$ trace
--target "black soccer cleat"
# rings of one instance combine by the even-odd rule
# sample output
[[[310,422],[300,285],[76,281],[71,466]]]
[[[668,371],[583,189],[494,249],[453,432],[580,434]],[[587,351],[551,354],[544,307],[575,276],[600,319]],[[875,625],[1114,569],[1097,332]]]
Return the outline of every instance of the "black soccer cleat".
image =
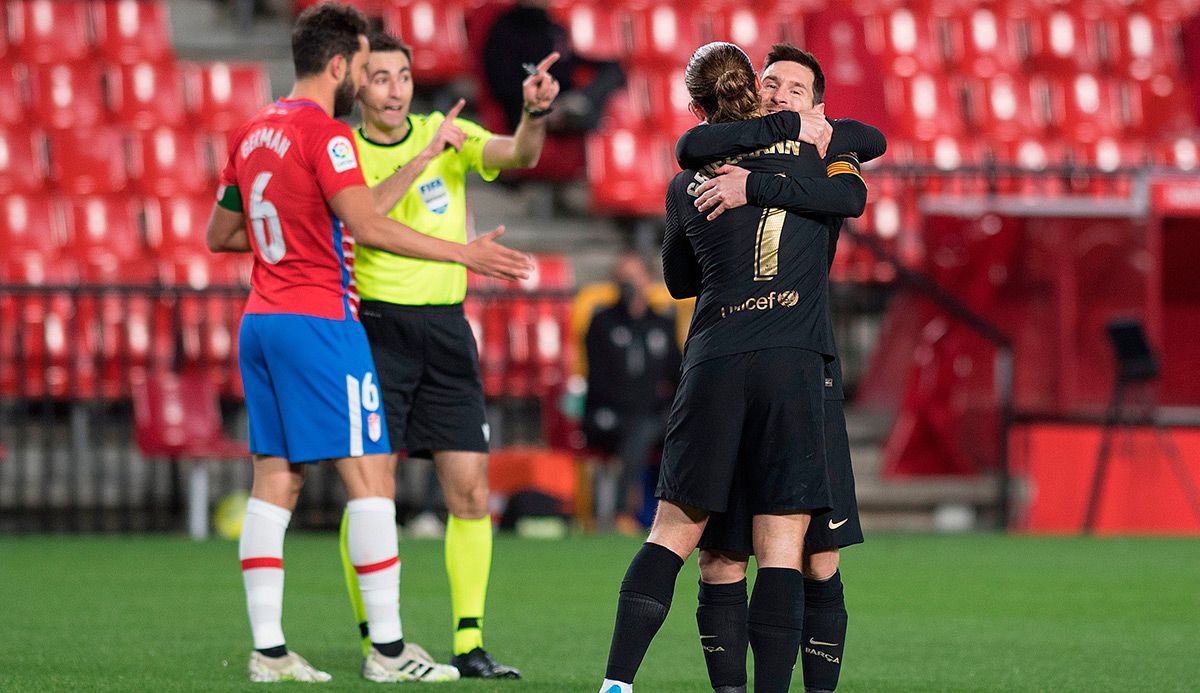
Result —
[[[450,664],[458,669],[462,678],[509,679],[521,679],[521,674],[518,669],[498,663],[481,647],[477,647],[467,653],[453,656]]]

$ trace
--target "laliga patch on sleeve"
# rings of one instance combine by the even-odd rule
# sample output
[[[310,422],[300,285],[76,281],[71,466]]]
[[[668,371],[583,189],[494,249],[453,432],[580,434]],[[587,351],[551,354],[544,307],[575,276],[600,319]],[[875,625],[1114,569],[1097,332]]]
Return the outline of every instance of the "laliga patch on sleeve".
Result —
[[[347,137],[343,136],[337,136],[330,139],[327,145],[327,150],[332,165],[335,172],[340,173],[356,168],[357,164],[353,146]]]

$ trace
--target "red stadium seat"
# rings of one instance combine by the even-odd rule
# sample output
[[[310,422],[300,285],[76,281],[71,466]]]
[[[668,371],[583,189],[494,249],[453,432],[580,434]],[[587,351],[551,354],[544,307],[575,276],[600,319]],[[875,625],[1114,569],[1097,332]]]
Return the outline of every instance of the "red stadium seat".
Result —
[[[703,13],[697,12],[686,4],[663,0],[630,3],[629,13],[632,30],[632,61],[653,65],[684,65],[693,51],[704,42],[702,23]]]
[[[1025,19],[1028,29],[1029,54],[1028,58],[1030,66],[1041,72],[1057,73],[1065,76],[1079,70],[1096,70],[1101,58],[1100,51],[1094,44],[1092,38],[1086,30],[1083,18],[1068,7],[1059,7],[1047,13],[1033,12]]]
[[[182,124],[187,115],[183,76],[180,70],[172,63],[157,64],[144,62],[122,65],[111,67],[107,74],[107,82],[110,108],[117,122],[129,128],[144,130],[165,124],[176,125]]]
[[[1023,56],[1019,48],[1018,30],[1021,18],[1012,16],[1003,9],[980,5],[963,14],[946,18],[945,25],[948,31],[950,44],[949,53],[955,69],[982,78],[989,78],[999,74],[1019,72]]]
[[[1132,127],[1149,135],[1158,136],[1191,133],[1196,127],[1196,119],[1192,109],[1193,97],[1184,75],[1159,74],[1146,81],[1125,81],[1120,85],[1121,106]]]
[[[0,126],[20,123],[26,121],[28,105],[23,84],[25,71],[23,67],[0,60]]]
[[[69,293],[62,291],[26,297],[16,296],[0,299],[0,393],[7,397],[19,398],[66,397],[71,376],[72,343],[69,339],[73,330],[75,306]],[[0,282],[37,286],[73,284],[75,279],[69,267],[52,256],[30,251],[6,254],[0,264]]]
[[[45,138],[42,133],[18,126],[9,128],[0,125],[0,194],[15,192],[28,192],[40,190],[44,187],[46,174]]]
[[[1129,77],[1141,81],[1151,80],[1158,75],[1177,75],[1183,62],[1179,44],[1175,38],[1178,33],[1178,22],[1158,19],[1141,11],[1114,11],[1117,16],[1119,42],[1115,50],[1115,62],[1126,69]]]
[[[673,142],[657,132],[618,128],[589,136],[587,143],[588,178],[592,194],[592,209],[598,213],[619,216],[662,216],[667,184],[674,171],[673,156]]]
[[[62,210],[55,205],[46,193],[24,194],[16,193],[0,196],[0,244],[8,254],[29,251],[45,256],[54,255],[66,240]]]
[[[192,131],[161,127],[134,136],[131,145],[131,176],[138,190],[147,195],[168,197],[183,193],[192,194],[215,190],[214,177],[209,169],[204,149],[208,138],[197,137]]]
[[[932,14],[915,11],[907,6],[899,6],[878,14],[867,15],[864,20],[867,43],[874,53],[882,56],[884,68],[889,75],[908,78],[921,74],[938,73],[942,68],[946,49],[939,40]]]
[[[962,113],[960,93],[952,81],[940,75],[921,73],[909,79],[892,77],[887,80],[885,93],[887,110],[899,130],[911,134],[915,139],[930,140],[943,135],[958,136],[964,134],[965,119]]]
[[[186,66],[185,71],[192,110],[203,128],[208,130],[226,133],[237,128],[252,117],[268,102],[270,90],[266,74],[262,66],[256,63],[237,63],[216,62],[212,63],[194,63]]]
[[[689,110],[691,98],[686,86],[683,67],[667,69],[644,68],[633,70],[628,77],[628,92],[635,109],[641,114],[641,120],[649,127],[653,127],[671,137],[676,137],[697,124],[697,119]]]
[[[153,269],[145,260],[145,249],[138,222],[140,211],[138,203],[128,195],[82,195],[65,199],[67,244],[64,248],[77,263],[81,275],[86,274],[93,280],[101,280],[114,266],[122,273],[129,272],[131,278],[149,276],[142,269]],[[134,262],[142,264],[141,268],[132,266]]]
[[[627,14],[624,8],[615,4],[572,1],[554,3],[551,8],[552,15],[567,29],[573,50],[579,55],[590,59],[615,61],[623,59],[628,55],[630,40],[626,33]]]
[[[1200,169],[1200,146],[1196,145],[1199,138],[1195,134],[1191,135],[1168,139],[1158,142],[1154,149],[1154,161],[1157,165],[1165,166],[1178,171],[1194,172]]]
[[[1123,125],[1120,109],[1120,97],[1118,84],[1090,73],[1078,73],[1069,80],[1057,80],[1050,83],[1053,111],[1053,119],[1058,131],[1064,134],[1071,141],[1082,143],[1093,143],[1101,137],[1121,132]]]
[[[453,0],[394,0],[383,9],[384,29],[399,37],[412,48],[412,67],[414,78],[418,83],[443,84],[467,72],[471,65],[465,19],[466,3]]]
[[[761,67],[761,61],[767,55],[772,44],[785,40],[781,30],[781,22],[774,11],[777,7],[745,3],[731,3],[721,5],[709,14],[712,31],[711,40],[731,42],[742,47],[757,67]],[[798,16],[795,21],[803,21]]]
[[[1050,90],[1045,80],[1039,77],[1030,79],[1018,74],[999,74],[987,80],[974,80],[965,84],[967,115],[966,121],[975,131],[985,133],[990,137],[1004,141],[1008,141],[1041,133],[1055,120]]]
[[[120,130],[110,127],[99,127],[92,129],[74,129],[49,134],[50,167],[50,180],[63,192],[77,195],[123,191],[127,181],[126,151],[125,138]]]
[[[146,238],[152,255],[165,261],[177,256],[188,256],[208,253],[205,238],[207,223],[213,207],[213,195],[174,195],[169,197],[144,199],[143,206],[146,223]]]
[[[92,127],[104,120],[104,97],[101,87],[102,79],[100,66],[94,63],[61,63],[31,66],[29,83],[32,100],[32,116],[41,127],[60,130]]]
[[[24,61],[34,63],[65,62],[86,59],[90,54],[88,6],[85,2],[63,2],[52,0],[25,0],[8,4],[8,32],[13,51]]]
[[[97,0],[92,4],[97,47],[102,56],[110,63],[127,64],[142,62],[171,62],[173,58],[169,9],[166,2],[159,0]]]

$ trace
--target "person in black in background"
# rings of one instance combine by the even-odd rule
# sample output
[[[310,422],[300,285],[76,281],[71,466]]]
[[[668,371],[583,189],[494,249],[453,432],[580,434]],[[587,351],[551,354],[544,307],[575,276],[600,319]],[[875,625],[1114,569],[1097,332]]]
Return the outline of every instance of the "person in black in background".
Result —
[[[484,77],[489,91],[502,108],[511,131],[520,121],[524,102],[520,86],[527,76],[525,64],[535,64],[555,50],[562,56],[550,70],[550,74],[559,82],[561,90],[555,104],[555,112],[548,115],[548,127],[551,132],[560,133],[574,132],[583,133],[598,127],[608,97],[625,83],[624,73],[616,62],[590,60],[574,53],[565,29],[548,14],[549,0],[520,0],[516,5],[499,16],[488,33],[483,52]]]
[[[840,360],[827,364],[824,413],[827,463],[834,509],[810,523],[804,543],[805,608],[802,659],[805,687],[809,693],[835,690],[840,673],[847,626],[847,615],[839,568],[839,548],[862,542],[844,413]],[[701,542],[701,580],[697,621],[701,634],[717,636],[704,642],[711,683],[715,690],[737,691],[745,682],[746,555],[752,551],[750,519],[740,488],[735,490],[729,511],[711,518]],[[803,119],[802,131],[824,116],[811,109],[824,103],[824,75],[813,55],[785,44],[775,45],[765,60],[762,76],[763,108],[775,114],[758,120],[696,128],[680,138],[676,151],[682,166],[699,166],[767,145]],[[764,175],[733,166],[722,166],[722,174],[700,187],[697,206],[715,216],[747,202],[754,205],[803,210],[806,200],[782,179],[763,180]],[[833,121],[830,155],[854,149],[864,162],[884,154],[886,142],[878,130],[851,120]],[[826,264],[832,264],[843,219],[830,217]],[[801,160],[812,176],[826,166],[811,148],[806,148]]]
[[[596,509],[603,525],[611,524],[616,509],[616,528],[623,533],[642,532],[642,525],[637,518],[643,506],[643,482],[650,454],[662,445],[667,411],[677,384],[681,355],[676,339],[673,319],[655,312],[649,306],[647,293],[652,281],[643,258],[635,253],[625,253],[615,262],[613,277],[619,288],[619,298],[616,304],[597,313],[591,321],[585,339],[588,368],[588,388],[585,402],[583,430],[590,448],[614,457],[620,471],[614,500],[610,494],[598,493],[597,498],[607,495],[609,502]]]
[[[810,515],[831,505],[824,459],[823,387],[825,363],[833,354],[826,290],[828,231],[819,216],[745,206],[710,221],[692,204],[698,188],[720,167],[715,163],[700,170],[683,170],[668,185],[663,259],[664,281],[675,298],[699,295],[684,353],[682,378],[671,411],[657,493],[660,502],[650,536],[631,563],[622,583],[602,693],[627,693],[651,640],[666,617],[679,568],[699,541],[710,513],[726,511],[735,475],[743,478],[753,526],[753,542],[759,570],[747,617],[748,638],[754,654],[756,693],[787,692],[800,643],[803,613],[802,543]],[[761,113],[752,66],[744,52],[730,43],[712,43],[698,48],[689,62],[685,77],[696,115],[713,123],[753,118]],[[829,177],[804,181],[808,204],[818,215],[859,216],[865,207],[866,189],[853,156],[841,156],[829,168]],[[793,173],[789,181],[799,180],[799,126],[771,146],[733,158],[749,169],[772,174]]]

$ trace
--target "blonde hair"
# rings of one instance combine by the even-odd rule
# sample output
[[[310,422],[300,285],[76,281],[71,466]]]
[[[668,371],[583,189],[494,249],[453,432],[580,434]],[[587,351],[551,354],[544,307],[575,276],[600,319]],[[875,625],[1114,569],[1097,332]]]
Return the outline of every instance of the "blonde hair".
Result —
[[[713,42],[701,46],[692,54],[685,72],[685,82],[691,99],[705,114],[709,122],[715,123],[749,119],[759,114],[760,104],[752,63],[744,51],[734,44],[723,42]]]

